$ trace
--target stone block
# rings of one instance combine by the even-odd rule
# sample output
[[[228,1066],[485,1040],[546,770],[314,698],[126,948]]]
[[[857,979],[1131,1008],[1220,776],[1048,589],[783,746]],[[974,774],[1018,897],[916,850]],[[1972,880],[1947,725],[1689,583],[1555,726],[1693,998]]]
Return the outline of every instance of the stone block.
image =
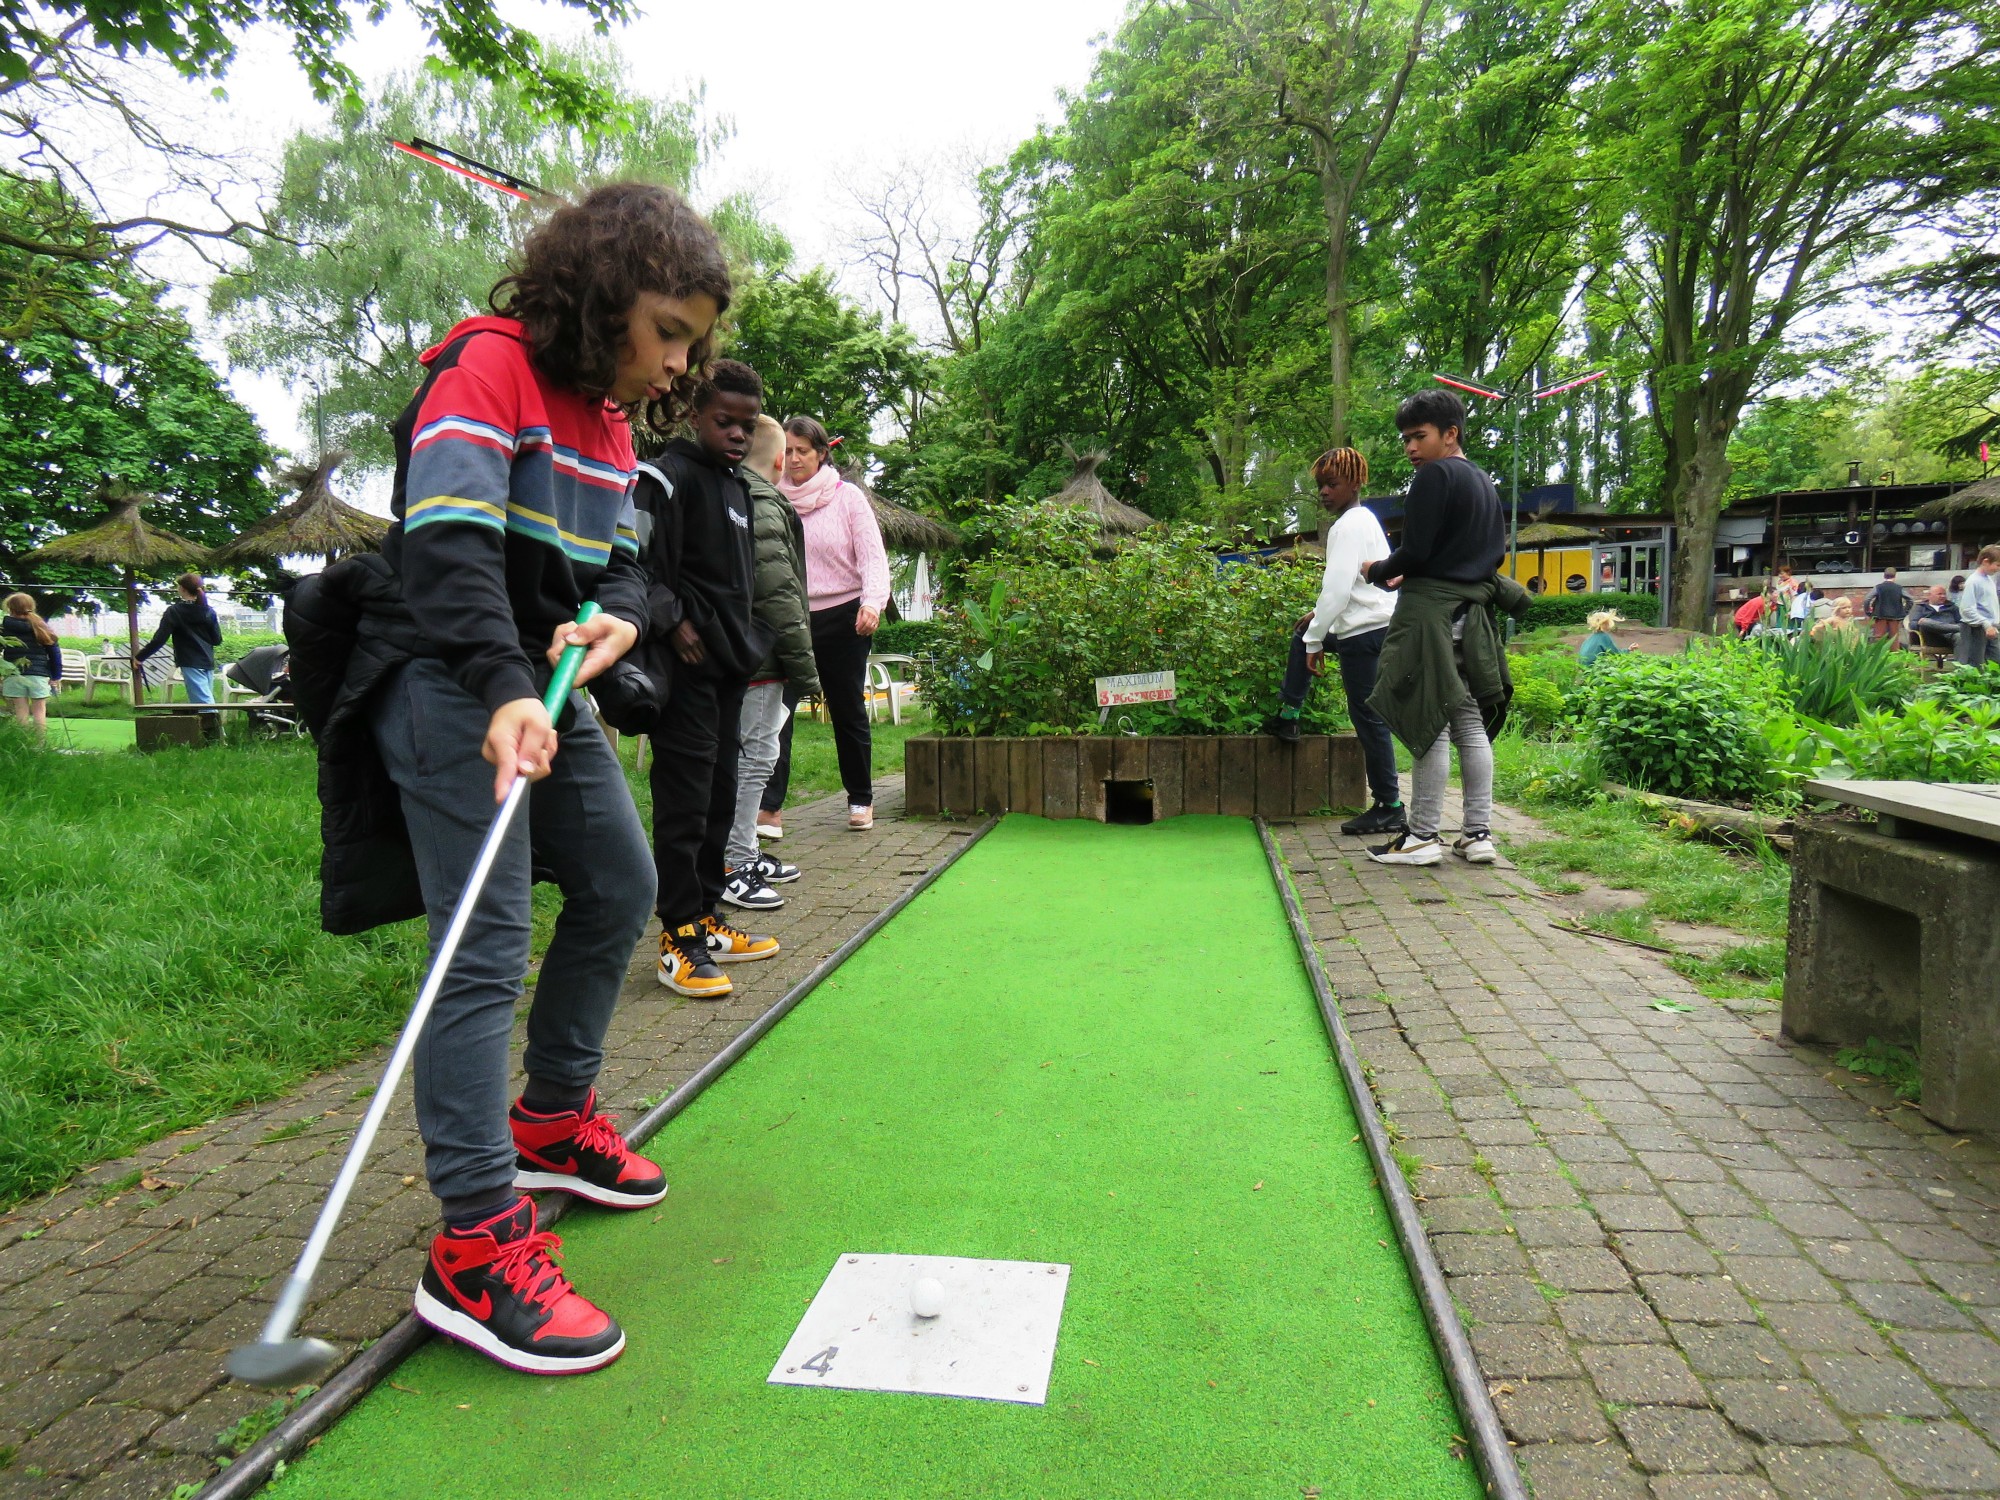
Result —
[[[1677,1407],[1645,1406],[1619,1412],[1616,1423],[1639,1463],[1651,1472],[1746,1472],[1754,1467],[1751,1451],[1714,1412]]]
[[[1736,1429],[1762,1442],[1806,1445],[1850,1442],[1851,1436],[1844,1425],[1818,1398],[1806,1382],[1771,1380],[1726,1380],[1715,1383],[1715,1399]]]
[[[1949,1410],[1942,1398],[1906,1363],[1890,1357],[1843,1354],[1807,1354],[1804,1363],[1835,1405],[1852,1416],[1914,1418],[1946,1416]]]
[[[1600,1397],[1607,1402],[1637,1405],[1702,1405],[1706,1400],[1703,1389],[1681,1354],[1669,1347],[1656,1345],[1622,1345],[1584,1348],[1581,1358]]]
[[[1761,1456],[1765,1471],[1784,1500],[1902,1500],[1903,1493],[1874,1458],[1852,1449],[1840,1447],[1804,1447],[1787,1445],[1767,1447]]]
[[[1562,1441],[1587,1443],[1611,1436],[1611,1429],[1589,1384],[1579,1380],[1522,1381],[1510,1391],[1498,1391],[1494,1400],[1507,1431],[1516,1442],[1527,1443]]]
[[[1921,1489],[1984,1493],[2000,1492],[2000,1458],[1992,1447],[1968,1429],[1950,1422],[1908,1423],[1891,1421],[1862,1423],[1862,1433],[1875,1452],[1897,1478]]]
[[[1894,1335],[1896,1342],[1929,1378],[1944,1386],[1966,1386],[1984,1389],[2000,1389],[2000,1341],[1981,1333],[1937,1332],[1900,1332]]]
[[[2000,849],[1890,837],[1876,829],[1809,821],[1800,828],[1795,844],[1782,1027],[1786,1037],[1833,1046],[1862,1043],[1870,1037],[1917,1047],[1923,1086],[1921,1108],[1926,1116],[1954,1130],[2000,1130],[2000,989],[1990,979],[2000,968]]]

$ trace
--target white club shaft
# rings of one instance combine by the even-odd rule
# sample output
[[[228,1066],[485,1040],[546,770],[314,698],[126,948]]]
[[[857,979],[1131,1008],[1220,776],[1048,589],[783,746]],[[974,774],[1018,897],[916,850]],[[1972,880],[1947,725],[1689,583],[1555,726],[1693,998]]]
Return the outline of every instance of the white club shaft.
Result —
[[[517,776],[506,794],[483,843],[436,956],[375,1093],[295,1267],[284,1283],[264,1330],[263,1343],[278,1343],[290,1338],[297,1324],[317,1269],[427,1021],[529,782]]]

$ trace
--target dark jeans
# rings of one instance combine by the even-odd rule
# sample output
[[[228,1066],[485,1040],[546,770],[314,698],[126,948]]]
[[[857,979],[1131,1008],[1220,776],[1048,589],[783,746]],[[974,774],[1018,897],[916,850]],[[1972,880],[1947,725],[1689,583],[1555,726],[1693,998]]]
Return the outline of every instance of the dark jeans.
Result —
[[[1393,805],[1399,801],[1398,775],[1392,735],[1385,720],[1367,705],[1377,683],[1380,654],[1389,629],[1385,627],[1327,642],[1337,659],[1350,717],[1362,749],[1370,793],[1376,804]],[[1307,666],[1304,630],[1302,626],[1294,632],[1280,695],[1285,704],[1302,705],[1313,680]]]
[[[414,1096],[430,1185],[439,1197],[469,1197],[504,1189],[515,1180],[516,1154],[508,1123],[510,1041],[516,1005],[530,961],[532,868],[551,872],[565,897],[529,1010],[524,1064],[529,1076],[566,1092],[589,1088],[601,1068],[603,1039],[652,903],[653,875],[640,822],[620,767],[579,693],[575,725],[564,733],[549,776],[531,787],[494,864],[414,1057]],[[495,813],[493,768],[480,757],[490,715],[438,662],[418,659],[401,670],[379,694],[373,730],[385,767],[398,786],[428,912],[433,954],[447,927]]]
[[[785,686],[783,702],[786,710],[786,717],[779,736],[779,755],[763,791],[760,803],[761,811],[768,813],[780,813],[784,807],[789,785],[793,728],[796,718],[796,708],[801,696],[789,682]]]
[[[872,734],[864,698],[865,680],[872,639],[854,633],[860,605],[858,599],[829,609],[814,611],[810,615],[812,641],[824,699],[832,720],[839,770],[849,805],[872,806]]]
[[[657,911],[664,925],[671,928],[694,922],[716,910],[724,882],[725,849],[734,813],[739,723],[745,683],[720,682],[692,670],[677,675],[671,696],[652,739],[653,757],[648,771],[653,807],[653,851],[657,877]]]

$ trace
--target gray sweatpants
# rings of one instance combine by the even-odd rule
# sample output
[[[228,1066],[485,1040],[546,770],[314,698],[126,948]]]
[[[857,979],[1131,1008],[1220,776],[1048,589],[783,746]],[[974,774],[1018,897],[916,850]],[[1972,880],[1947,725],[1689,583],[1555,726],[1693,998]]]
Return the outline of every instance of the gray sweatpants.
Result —
[[[786,718],[783,680],[749,685],[745,692],[739,722],[739,754],[735,813],[725,852],[725,866],[733,871],[751,862],[759,852],[754,820],[779,755],[779,737]]]
[[[603,1038],[654,902],[655,874],[651,852],[621,768],[580,694],[575,724],[561,736],[550,775],[532,786],[500,852],[414,1056],[414,1098],[430,1186],[440,1198],[475,1196],[511,1185],[517,1164],[509,1126],[509,1050],[515,1008],[530,961],[532,868],[552,873],[565,899],[536,984],[523,1060],[529,1076],[569,1091],[591,1086],[601,1068]],[[480,755],[490,715],[437,661],[416,660],[399,671],[380,693],[373,727],[377,748],[398,787],[427,907],[433,955],[440,943],[496,810],[493,769]]]
[[[1491,745],[1477,701],[1469,695],[1452,712],[1447,727],[1424,755],[1415,759],[1412,778],[1413,792],[1408,816],[1411,835],[1432,838],[1439,833],[1449,776],[1451,747],[1455,743],[1459,749],[1463,802],[1462,830],[1491,830],[1494,764]]]

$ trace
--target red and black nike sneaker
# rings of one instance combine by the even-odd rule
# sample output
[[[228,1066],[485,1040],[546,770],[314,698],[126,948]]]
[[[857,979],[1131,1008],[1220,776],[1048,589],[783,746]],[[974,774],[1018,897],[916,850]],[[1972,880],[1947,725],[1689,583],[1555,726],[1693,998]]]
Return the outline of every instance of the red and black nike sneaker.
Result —
[[[552,1375],[584,1373],[609,1365],[625,1351],[625,1336],[614,1319],[576,1292],[556,1261],[560,1237],[535,1230],[535,1202],[525,1196],[510,1208],[470,1230],[446,1229],[435,1237],[415,1297],[415,1312],[428,1326],[518,1372]]]
[[[613,1117],[597,1112],[594,1090],[581,1109],[547,1116],[528,1112],[518,1100],[510,1111],[510,1124],[517,1151],[516,1187],[523,1191],[562,1191],[609,1207],[638,1208],[658,1203],[667,1195],[668,1185],[658,1166],[627,1148]]]

